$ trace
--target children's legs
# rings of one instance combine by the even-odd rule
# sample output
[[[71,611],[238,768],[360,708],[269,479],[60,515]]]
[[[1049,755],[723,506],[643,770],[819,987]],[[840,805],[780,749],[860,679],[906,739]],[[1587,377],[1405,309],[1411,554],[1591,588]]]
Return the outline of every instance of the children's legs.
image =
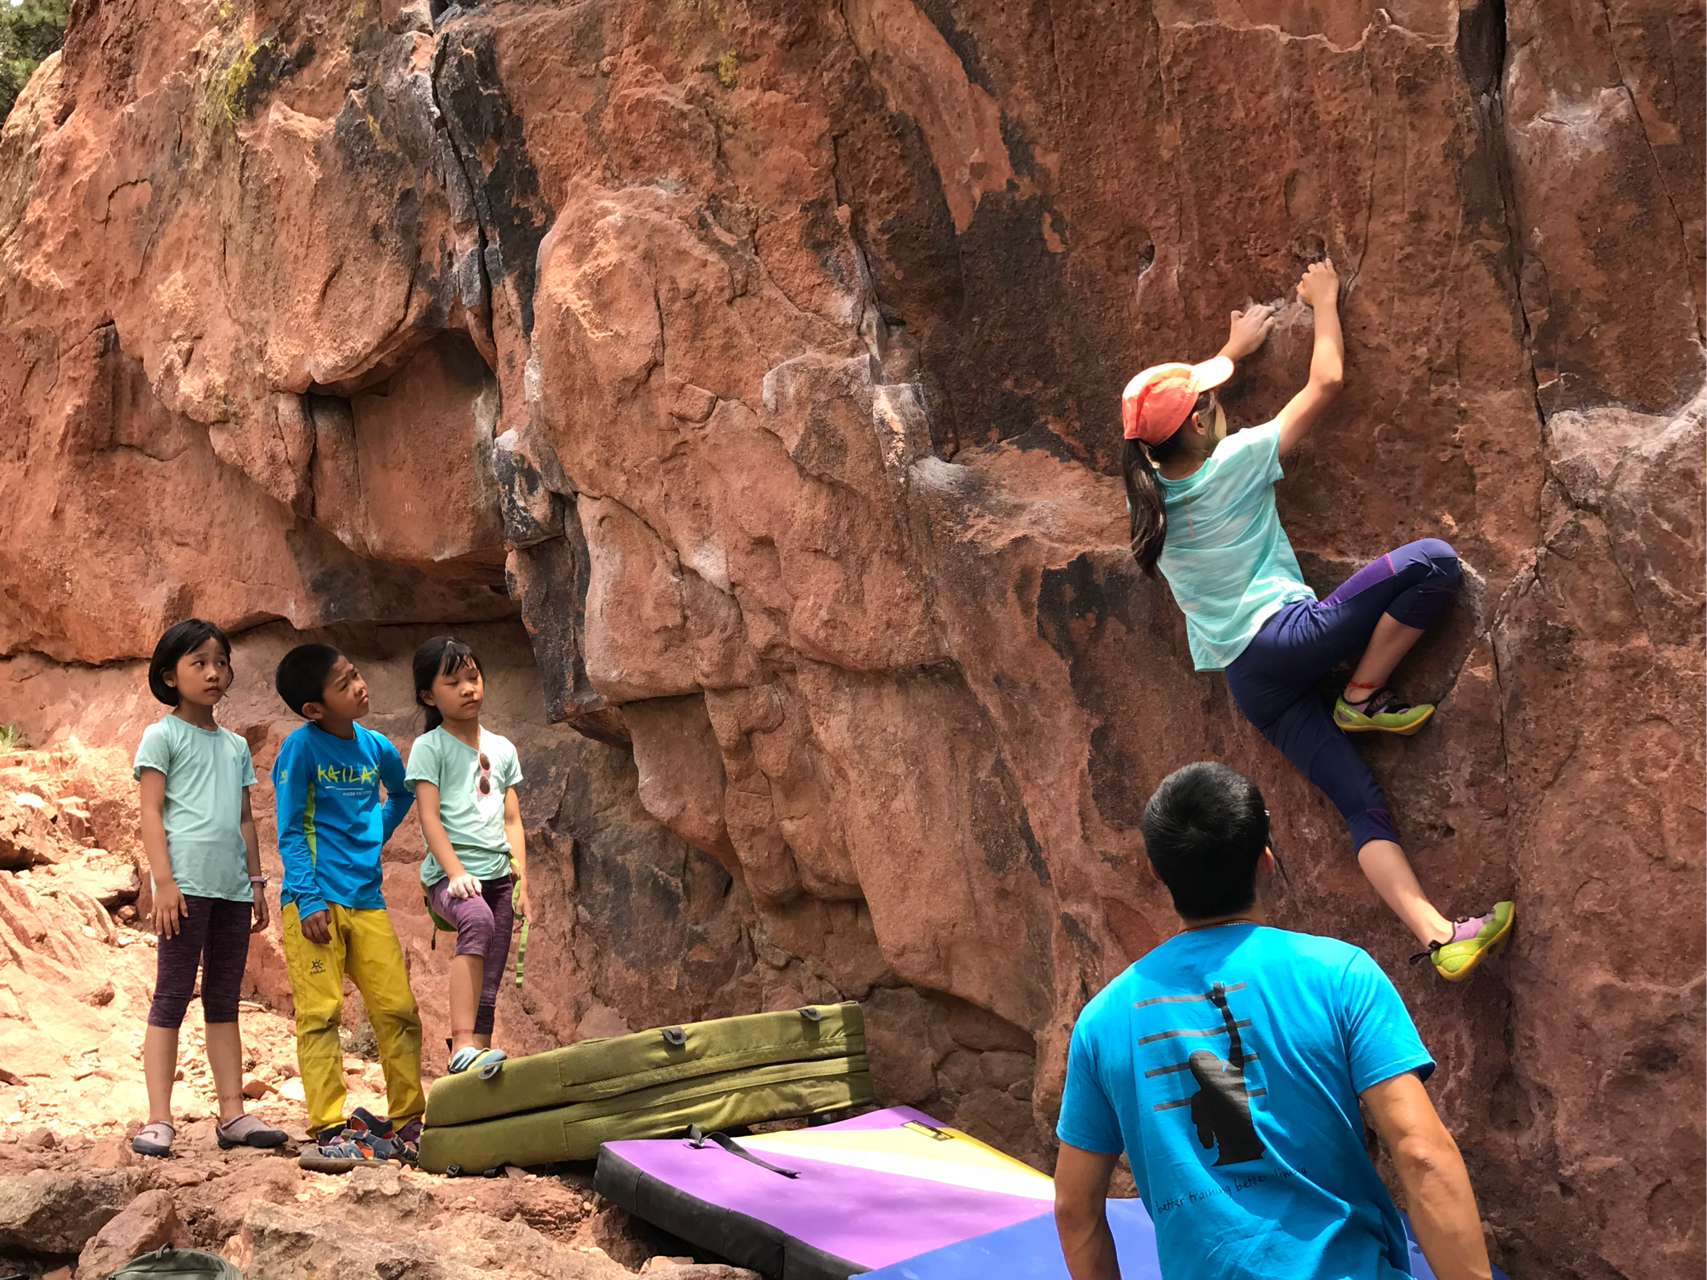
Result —
[[[1406,626],[1384,612],[1377,623],[1369,644],[1361,657],[1345,691],[1346,701],[1355,704],[1360,703],[1387,681],[1397,664],[1423,634],[1422,628]]]
[[[231,1121],[244,1113],[241,1041],[238,1026],[238,1007],[250,938],[251,902],[212,900],[202,971],[202,994],[208,1058],[215,1085],[221,1122]]]
[[[458,900],[448,892],[449,880],[441,880],[429,889],[428,896],[434,910],[456,929],[455,953],[450,966],[451,1053],[468,1046],[489,1047],[492,1025],[485,987],[490,986],[495,994],[497,977],[502,975],[503,957],[493,958],[496,910],[482,881],[482,893]]]
[[[242,1045],[237,1021],[220,1023],[209,1023],[205,1026],[207,1054],[217,1094],[220,1123],[228,1122],[243,1114],[245,1108],[242,1090]]]
[[[302,937],[296,904],[287,904],[281,913],[283,944],[295,1007],[297,1054],[311,1133],[343,1127],[345,1092],[342,1046],[339,1037],[343,1000],[343,984],[350,913],[336,903],[328,906],[328,925],[332,941],[323,946]]]
[[[376,1039],[387,1088],[387,1107],[390,1120],[399,1128],[424,1112],[426,1103],[421,1081],[421,1025],[402,950],[384,908],[347,911],[348,946],[347,957],[348,972],[362,996]]]
[[[179,1036],[179,1028],[158,1026],[151,1023],[146,1029],[143,1048],[143,1058],[149,1106],[149,1122],[172,1122],[171,1098],[176,1071]]]
[[[1347,822],[1363,870],[1385,902],[1424,944],[1451,937],[1451,927],[1424,895],[1404,855],[1383,794],[1369,768],[1318,698],[1307,695],[1290,706],[1273,723],[1256,727],[1333,802]]]
[[[453,957],[449,967],[451,1038],[451,1051],[478,1044],[485,1048],[475,1030],[480,991],[484,975],[484,957],[479,954],[458,954]]]
[[[475,1042],[482,1047],[491,1047],[497,992],[506,971],[508,955],[514,924],[514,913],[512,900],[513,880],[508,875],[482,883],[482,896],[491,913],[492,925],[485,951],[485,962],[474,1024]]]
[[[179,1030],[193,992],[208,935],[213,899],[186,895],[186,911],[175,936],[160,935],[157,940],[157,976],[144,1043],[144,1066],[151,1122],[171,1122],[171,1098],[176,1071]]]
[[[1387,681],[1396,665],[1455,594],[1462,571],[1452,546],[1439,539],[1424,539],[1407,544],[1364,566],[1317,606],[1328,632],[1349,628],[1370,636],[1350,681],[1360,688],[1347,688],[1348,701],[1359,702]]]
[[[1451,940],[1454,927],[1435,908],[1423,892],[1401,846],[1393,840],[1376,839],[1366,842],[1358,851],[1358,861],[1366,877],[1386,903],[1422,943]]]

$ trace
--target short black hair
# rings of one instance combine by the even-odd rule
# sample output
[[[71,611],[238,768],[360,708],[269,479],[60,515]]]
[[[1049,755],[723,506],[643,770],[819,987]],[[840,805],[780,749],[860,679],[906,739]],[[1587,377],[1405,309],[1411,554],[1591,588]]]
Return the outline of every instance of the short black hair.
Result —
[[[1207,919],[1247,910],[1255,901],[1256,866],[1269,840],[1269,823],[1264,800],[1257,786],[1233,768],[1217,762],[1199,762],[1182,767],[1164,779],[1145,807],[1141,822],[1148,858],[1172,895],[1177,913],[1187,919]]]
[[[218,640],[228,660],[231,655],[231,644],[225,632],[214,623],[198,618],[189,618],[167,629],[158,642],[148,668],[148,682],[151,691],[158,701],[172,707],[180,705],[179,691],[165,681],[165,674],[174,673],[177,662],[210,639]]]
[[[301,716],[307,702],[323,700],[327,678],[343,654],[335,647],[320,643],[311,643],[298,646],[289,651],[280,662],[275,672],[275,689],[293,712]]]

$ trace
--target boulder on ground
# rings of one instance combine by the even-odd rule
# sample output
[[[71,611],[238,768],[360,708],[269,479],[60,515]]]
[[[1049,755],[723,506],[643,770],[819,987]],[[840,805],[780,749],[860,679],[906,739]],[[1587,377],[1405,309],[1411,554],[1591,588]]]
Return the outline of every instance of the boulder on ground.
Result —
[[[81,1250],[77,1270],[77,1280],[103,1280],[131,1259],[170,1244],[181,1244],[179,1237],[182,1231],[172,1193],[164,1190],[144,1191],[102,1228]]]
[[[360,1240],[363,1257],[383,1260],[370,1265],[382,1280],[431,1275],[437,1280],[626,1280],[632,1274],[599,1251],[556,1243],[518,1218],[505,1222],[471,1207],[449,1215],[424,1187],[420,1177],[395,1169],[356,1168],[335,1195],[309,1203],[257,1204],[247,1212],[231,1258],[245,1273],[274,1280],[319,1280],[328,1274],[325,1259],[348,1255],[351,1241]],[[688,1276],[683,1280],[735,1280],[749,1273],[733,1272],[726,1276]]]
[[[118,1172],[76,1171],[0,1178],[0,1248],[22,1249],[41,1254],[77,1254],[136,1195],[135,1176]]]

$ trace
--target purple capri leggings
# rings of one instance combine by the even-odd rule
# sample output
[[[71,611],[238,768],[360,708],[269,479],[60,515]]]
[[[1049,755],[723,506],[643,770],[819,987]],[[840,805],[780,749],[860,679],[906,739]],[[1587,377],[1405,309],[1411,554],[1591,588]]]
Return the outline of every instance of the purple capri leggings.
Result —
[[[480,955],[483,959],[483,975],[473,1032],[478,1035],[489,1035],[493,1032],[496,996],[506,965],[513,928],[512,876],[480,881],[481,893],[464,899],[456,899],[448,892],[449,878],[440,880],[427,891],[435,912],[456,928],[455,955]]]
[[[147,1021],[150,1026],[179,1029],[195,989],[198,967],[202,973],[201,994],[205,1024],[233,1023],[238,1020],[238,1004],[249,945],[253,902],[184,895],[188,915],[180,919],[178,932],[172,936],[158,936],[156,986]]]
[[[1360,656],[1383,612],[1406,626],[1425,629],[1453,597],[1460,580],[1460,565],[1452,547],[1440,539],[1425,539],[1406,544],[1359,570],[1324,600],[1289,603],[1269,619],[1225,673],[1230,692],[1244,716],[1336,805],[1349,826],[1356,849],[1374,839],[1399,840],[1382,791],[1369,768],[1314,691],[1316,683],[1340,661]]]

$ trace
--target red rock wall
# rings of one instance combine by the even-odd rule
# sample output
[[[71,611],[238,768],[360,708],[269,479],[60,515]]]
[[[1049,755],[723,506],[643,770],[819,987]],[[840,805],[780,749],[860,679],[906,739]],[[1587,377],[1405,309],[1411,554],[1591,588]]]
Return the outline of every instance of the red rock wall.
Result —
[[[62,56],[43,66],[0,136],[1,651],[22,655],[6,676],[146,654],[163,622],[193,611],[231,622],[471,624],[519,615],[531,636],[548,713],[633,759],[593,768],[586,747],[550,747],[588,825],[624,812],[594,856],[557,854],[566,910],[588,913],[552,1032],[573,1035],[808,991],[741,979],[763,964],[869,1000],[892,1097],[938,1104],[1029,1153],[1045,1146],[1069,1026],[1084,997],[1172,927],[1143,865],[1135,819],[1156,780],[1183,761],[1215,755],[1260,779],[1293,873],[1279,919],[1367,945],[1398,980],[1442,1066],[1433,1089],[1468,1155],[1495,1248],[1514,1277],[1696,1274],[1703,1255],[1702,601],[1703,83],[1700,9],[1645,1],[987,3],[976,0],[603,0],[458,9],[282,0],[190,11],[108,0],[79,5]],[[1442,706],[1423,738],[1369,746],[1426,884],[1451,912],[1514,894],[1521,922],[1511,957],[1459,989],[1403,965],[1410,944],[1360,879],[1340,820],[1241,720],[1218,680],[1191,673],[1173,604],[1125,555],[1113,401],[1141,365],[1214,351],[1232,306],[1287,299],[1303,263],[1326,249],[1344,276],[1349,389],[1281,486],[1282,511],[1311,581],[1324,588],[1397,542],[1438,533],[1460,549],[1467,588],[1404,678]],[[1227,399],[1236,421],[1269,416],[1305,376],[1309,315],[1294,305]]]

